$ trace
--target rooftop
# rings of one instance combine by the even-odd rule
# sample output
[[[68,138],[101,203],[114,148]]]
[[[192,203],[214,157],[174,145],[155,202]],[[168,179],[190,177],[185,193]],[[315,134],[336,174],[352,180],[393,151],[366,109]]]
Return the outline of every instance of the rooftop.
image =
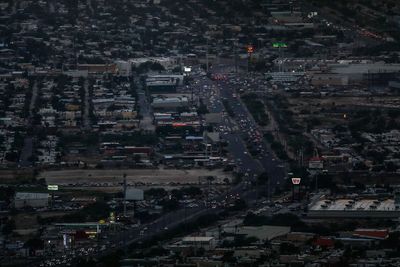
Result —
[[[187,236],[182,239],[183,242],[209,242],[214,239],[214,237],[202,236]]]
[[[310,210],[315,211],[396,211],[395,203],[393,199],[382,200],[382,201],[375,199],[369,199],[355,200],[350,198],[348,199],[339,199],[333,200],[323,199],[319,200],[310,206]]]

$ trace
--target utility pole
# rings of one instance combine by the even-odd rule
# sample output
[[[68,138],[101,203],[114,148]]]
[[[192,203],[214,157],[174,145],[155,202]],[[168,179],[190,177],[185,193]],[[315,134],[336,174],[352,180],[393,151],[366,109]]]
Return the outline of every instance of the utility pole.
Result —
[[[127,186],[126,179],[126,175],[124,172],[123,176],[124,180],[123,178],[123,203],[124,201],[123,206],[123,214],[125,220],[126,217],[126,192]]]
[[[252,45],[248,45],[247,48],[247,52],[248,56],[247,61],[247,74],[249,71],[249,67],[251,59],[252,54],[254,51],[254,47]]]
[[[279,55],[279,60],[280,58],[279,63],[279,70],[277,71],[282,72],[282,67],[283,59],[281,53],[281,47],[280,45],[278,49]]]
[[[209,64],[208,51],[209,53],[208,49],[209,51],[208,41],[208,37],[206,37],[206,71],[208,74],[209,70]]]
[[[235,69],[235,73],[239,72],[238,71],[238,67],[237,56],[237,46],[236,39],[234,39],[234,44],[233,42],[234,46],[234,59]]]
[[[124,201],[123,205],[123,209],[124,223],[127,217],[126,210],[126,191],[127,187],[126,176],[127,176],[125,172],[123,175],[123,195],[124,193],[123,201]],[[125,250],[127,249],[126,242],[126,230],[124,225],[123,227],[123,237],[124,253],[126,254],[127,251]]]

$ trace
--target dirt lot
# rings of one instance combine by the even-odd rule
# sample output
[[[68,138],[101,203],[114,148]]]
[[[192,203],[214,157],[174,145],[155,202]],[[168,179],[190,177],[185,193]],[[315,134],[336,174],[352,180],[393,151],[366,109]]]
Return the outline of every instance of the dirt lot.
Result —
[[[30,180],[32,177],[32,171],[30,170],[0,170],[0,183],[15,183],[19,182],[23,180]]]
[[[329,108],[333,106],[364,107],[377,108],[388,107],[386,108],[398,107],[400,103],[400,98],[391,96],[373,97],[337,97],[315,98],[288,98],[290,105],[293,110],[307,108],[309,109],[313,107],[316,108]]]
[[[208,176],[212,176],[216,177],[215,182],[221,182],[225,178],[231,178],[231,174],[218,170],[195,169],[189,170],[167,169],[141,169],[119,170],[80,170],[69,170],[47,171],[40,173],[38,178],[45,178],[48,184],[57,184],[59,185],[91,183],[118,183],[122,181],[123,174],[127,174],[127,183],[136,183],[141,182],[147,184],[166,184],[171,182],[183,184],[188,183],[197,183],[200,177]]]
[[[13,218],[16,223],[16,229],[18,233],[24,236],[33,235],[35,234],[39,227],[38,220],[37,222],[37,217],[39,214],[42,218],[53,217],[62,216],[68,213],[68,212],[51,211],[49,212],[42,212],[38,213],[34,212],[30,213],[20,213],[14,216]]]

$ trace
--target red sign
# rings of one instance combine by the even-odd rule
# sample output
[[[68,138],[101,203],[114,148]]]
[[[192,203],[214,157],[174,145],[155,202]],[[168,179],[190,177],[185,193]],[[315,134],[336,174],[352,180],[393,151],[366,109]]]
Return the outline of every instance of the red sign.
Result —
[[[301,178],[291,178],[293,186],[294,185],[299,185],[301,181]]]
[[[247,48],[247,52],[249,53],[253,53],[254,51],[254,47],[252,45],[248,45]]]
[[[172,126],[175,127],[183,127],[188,125],[185,123],[172,123]]]

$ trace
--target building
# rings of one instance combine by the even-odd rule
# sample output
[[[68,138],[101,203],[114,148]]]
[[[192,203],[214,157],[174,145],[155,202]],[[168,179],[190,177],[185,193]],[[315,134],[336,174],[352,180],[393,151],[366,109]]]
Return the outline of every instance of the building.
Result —
[[[77,66],[77,70],[80,71],[86,71],[90,74],[99,74],[110,73],[115,74],[117,71],[117,65],[115,64],[78,64]]]
[[[266,78],[271,80],[271,82],[276,83],[294,83],[296,82],[304,76],[306,74],[303,72],[274,72],[270,73],[267,73],[265,74]]]
[[[330,199],[322,198],[315,201],[309,205],[308,217],[329,218],[396,218],[400,217],[400,195],[397,191],[394,199],[387,199],[383,200],[375,199],[358,199],[354,198]]]
[[[209,125],[217,125],[221,123],[223,118],[222,113],[208,113],[204,115],[206,122]]]
[[[202,248],[206,250],[210,250],[214,249],[216,245],[216,241],[214,237],[202,236],[187,236],[182,239],[181,244],[184,246],[188,246],[196,248]]]
[[[183,97],[157,97],[153,99],[152,106],[155,110],[175,110],[180,107],[188,107],[189,105],[189,100],[187,97],[181,96]]]
[[[146,78],[146,87],[152,92],[175,92],[177,86],[183,85],[184,77],[183,75],[168,74],[166,75],[151,75]]]
[[[16,192],[14,200],[14,207],[18,209],[28,207],[39,208],[46,207],[48,206],[48,202],[49,194],[47,193],[41,193],[21,192]]]
[[[265,226],[249,226],[229,227],[225,227],[223,228],[225,233],[228,233],[240,235],[244,235],[250,237],[252,236],[257,238],[262,241],[265,241],[274,239],[278,237],[284,236],[291,232],[291,227],[281,226],[263,225]]]
[[[119,60],[120,61],[116,61],[117,75],[125,77],[128,77],[132,75],[132,66],[131,62]]]
[[[332,86],[345,86],[351,84],[367,83],[370,84],[388,84],[388,81],[392,80],[400,73],[400,64],[388,64],[376,62],[354,62],[340,61],[335,63],[329,63],[322,67],[321,70],[313,73],[310,72],[311,80],[311,84],[315,86],[331,85]]]
[[[179,65],[179,61],[180,61],[178,57],[143,57],[141,58],[129,59],[129,63],[135,68],[144,63],[149,62],[157,63],[161,65],[167,70],[171,70],[177,66]]]
[[[322,72],[320,73],[315,73],[311,75],[311,84],[314,86],[347,86],[349,83],[349,78],[347,75],[332,73],[326,73]]]

